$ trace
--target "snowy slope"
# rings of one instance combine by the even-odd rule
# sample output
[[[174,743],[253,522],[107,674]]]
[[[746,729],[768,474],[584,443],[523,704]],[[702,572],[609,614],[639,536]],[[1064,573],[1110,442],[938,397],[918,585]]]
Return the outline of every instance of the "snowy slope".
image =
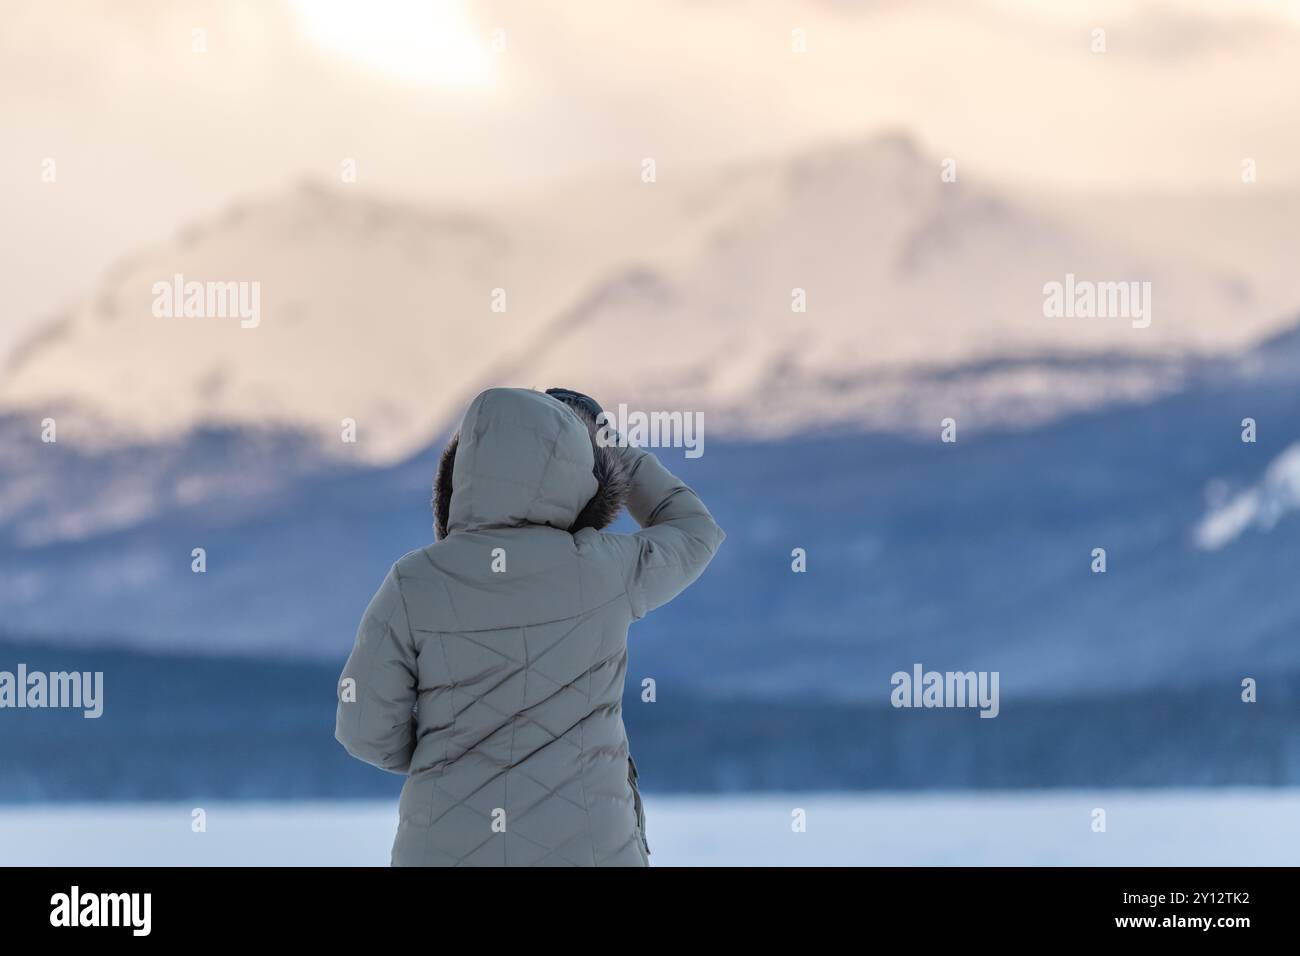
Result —
[[[96,293],[14,355],[0,383],[0,412],[61,418],[65,439],[87,449],[177,437],[200,425],[303,429],[331,453],[387,464],[418,450],[450,424],[472,392],[487,384],[575,384],[611,402],[706,411],[715,435],[780,437],[815,422],[911,430],[941,413],[981,424],[1042,420],[1063,410],[1161,392],[1171,386],[1170,359],[1239,348],[1279,326],[1276,287],[1291,281],[1276,262],[1252,276],[1170,251],[1129,230],[1121,212],[1089,225],[974,182],[942,183],[939,162],[902,135],[891,135],[722,170],[665,171],[655,184],[630,176],[573,184],[476,208],[428,208],[312,185],[243,205],[118,264]],[[1152,282],[1153,326],[1134,330],[1125,319],[1046,319],[1042,287],[1069,272],[1085,279]],[[187,280],[260,283],[261,324],[245,329],[233,318],[155,317],[153,285],[179,274]],[[984,361],[1083,354],[1126,356],[1155,364],[1101,368],[1067,378],[1036,362],[967,377],[937,392],[915,388],[917,376]],[[359,422],[359,444],[342,448],[338,431],[344,417]],[[807,312],[790,310],[795,288],[806,291]],[[497,289],[504,290],[506,312],[492,311]]]
[[[1196,529],[1196,539],[1199,546],[1208,550],[1219,550],[1252,529],[1271,532],[1284,517],[1300,509],[1300,444],[1292,444],[1270,463],[1257,483],[1231,496],[1219,494]]]

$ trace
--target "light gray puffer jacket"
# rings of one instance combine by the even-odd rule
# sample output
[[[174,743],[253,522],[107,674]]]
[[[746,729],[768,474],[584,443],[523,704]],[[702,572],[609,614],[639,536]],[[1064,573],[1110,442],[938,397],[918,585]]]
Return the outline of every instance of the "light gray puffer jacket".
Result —
[[[648,849],[621,714],[629,624],[671,599],[699,576],[725,537],[698,497],[648,453],[633,447],[619,450],[629,476],[627,508],[643,529],[633,535],[568,529],[597,490],[591,434],[576,413],[549,395],[523,389],[489,389],[475,398],[464,417],[454,462],[447,537],[397,561],[365,613],[340,683],[336,736],[352,756],[404,775],[393,865],[647,865]]]

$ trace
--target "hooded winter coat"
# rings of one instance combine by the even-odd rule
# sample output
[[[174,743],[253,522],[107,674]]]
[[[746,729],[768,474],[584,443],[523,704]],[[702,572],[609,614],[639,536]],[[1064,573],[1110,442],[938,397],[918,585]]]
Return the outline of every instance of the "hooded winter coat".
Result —
[[[444,457],[435,501],[442,538],[403,557],[393,566],[366,611],[341,679],[335,736],[354,757],[406,776],[392,856],[393,865],[647,865],[649,849],[621,712],[629,624],[674,597],[701,574],[725,536],[698,497],[650,454],[637,448],[594,447],[594,423],[549,395],[523,389],[490,389],[475,397]],[[598,530],[616,515],[622,497],[641,531],[618,535]]]

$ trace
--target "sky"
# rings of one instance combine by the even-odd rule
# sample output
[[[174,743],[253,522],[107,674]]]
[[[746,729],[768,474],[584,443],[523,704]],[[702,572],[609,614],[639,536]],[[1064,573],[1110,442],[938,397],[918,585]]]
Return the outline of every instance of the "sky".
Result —
[[[810,0],[664,0],[631,4],[595,2],[236,0],[225,2],[9,0],[0,45],[0,237],[0,283],[7,305],[0,322],[0,353],[95,289],[108,268],[241,199],[280,192],[305,179],[338,182],[343,162],[353,161],[359,187],[401,199],[458,204],[504,201],[600,173],[637,175],[642,157],[655,157],[661,176],[679,169],[773,156],[890,129],[906,130],[937,158],[951,157],[972,174],[1018,188],[1116,193],[1215,192],[1237,187],[1242,158],[1256,159],[1261,189],[1300,187],[1300,6],[1273,0],[1234,2],[1033,3],[1028,0]],[[1105,53],[1093,50],[1103,29]]]

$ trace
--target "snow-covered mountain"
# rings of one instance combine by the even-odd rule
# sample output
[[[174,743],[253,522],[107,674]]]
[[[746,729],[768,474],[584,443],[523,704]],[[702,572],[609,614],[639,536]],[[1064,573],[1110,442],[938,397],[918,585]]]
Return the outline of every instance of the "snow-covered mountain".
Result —
[[[482,209],[427,209],[311,185],[247,206],[122,263],[91,299],[14,356],[0,386],[0,660],[105,670],[115,703],[93,729],[27,712],[22,732],[0,737],[0,800],[357,795],[387,784],[348,762],[326,734],[334,680],[364,606],[394,558],[431,540],[430,482],[442,440],[469,396],[487,384],[578,386],[611,404],[705,412],[704,457],[664,449],[668,465],[702,494],[729,537],[702,582],[634,628],[629,686],[654,676],[661,696],[653,708],[630,696],[626,715],[648,774],[666,789],[1294,783],[1300,593],[1294,588],[1300,434],[1300,301],[1285,257],[1217,254],[1158,225],[1168,210],[1080,209],[939,179],[940,163],[897,136],[732,169],[570,184]],[[926,668],[999,671],[1003,709],[997,721],[949,712],[903,721],[887,702],[891,673],[920,661]],[[1043,285],[1066,277],[1152,283],[1152,321],[1044,318]],[[154,284],[185,280],[260,282],[260,320],[154,316]],[[1259,707],[1239,701],[1243,677],[1259,681]],[[938,441],[941,417],[961,424],[955,445]],[[341,442],[342,419],[356,419],[358,443]],[[1257,420],[1258,442],[1240,441],[1244,417]],[[791,573],[793,548],[806,550],[807,573]],[[1107,573],[1092,573],[1095,548],[1107,549]],[[58,442],[42,441],[43,419],[55,418]],[[791,311],[793,289],[806,292],[807,312]],[[206,571],[192,572],[193,549],[204,548]]]
[[[430,540],[429,483],[442,438],[471,394],[487,384],[581,387],[607,402],[706,412],[706,455],[697,462],[669,449],[669,463],[704,495],[730,535],[709,587],[695,590],[642,626],[643,666],[707,692],[860,694],[872,676],[920,658],[1017,672],[1008,694],[1178,684],[1248,669],[1299,667],[1282,636],[1300,614],[1281,572],[1295,529],[1289,497],[1300,348],[1274,308],[1294,279],[1239,257],[1222,274],[1183,251],[1151,250],[1137,233],[1015,202],[977,184],[942,182],[939,162],[896,136],[733,169],[564,185],[487,210],[431,211],[311,186],[237,211],[122,264],[94,298],[16,356],[0,390],[0,601],[11,636],[226,654],[240,652],[336,659],[346,648],[360,610],[393,558]],[[1042,285],[1065,277],[1152,282],[1152,321],[1044,318]],[[260,322],[153,315],[153,287],[178,273],[190,280],[262,282]],[[1270,613],[1241,616],[1235,600],[1242,588],[1263,596]],[[1086,574],[1092,548],[1111,550],[1109,577]],[[817,573],[790,575],[791,548],[806,547]],[[940,418],[960,421],[957,445],[938,443]],[[1241,443],[1238,422],[1258,418],[1260,443]],[[342,419],[357,420],[358,444],[340,441]],[[41,442],[43,418],[57,419],[58,443]],[[190,572],[193,548],[206,549],[207,573]],[[806,290],[807,312],[791,311],[791,290]],[[504,290],[505,312],[493,312],[494,290]]]
[[[1165,391],[1176,383],[1183,358],[1242,347],[1278,327],[1277,288],[1292,279],[1276,262],[1251,274],[1167,252],[1131,229],[1121,212],[1082,228],[1066,212],[971,182],[943,182],[941,163],[900,134],[722,170],[660,170],[652,184],[635,175],[560,186],[479,209],[424,208],[314,184],[241,206],[119,263],[95,294],[14,354],[0,384],[0,412],[59,420],[62,439],[85,449],[177,438],[201,426],[295,429],[316,437],[325,453],[379,464],[399,461],[446,429],[475,390],[487,384],[570,384],[613,402],[707,412],[711,435],[779,438],[812,424],[927,431],[949,414],[974,427],[1041,421],[1063,411]],[[1090,281],[1144,281],[1152,284],[1152,326],[1136,330],[1126,319],[1045,319],[1043,286],[1071,274]],[[170,286],[178,275],[186,282],[257,284],[257,327],[234,318],[158,316],[156,284]],[[1056,357],[1123,358],[1061,369]],[[343,446],[340,422],[355,419],[359,442]]]

